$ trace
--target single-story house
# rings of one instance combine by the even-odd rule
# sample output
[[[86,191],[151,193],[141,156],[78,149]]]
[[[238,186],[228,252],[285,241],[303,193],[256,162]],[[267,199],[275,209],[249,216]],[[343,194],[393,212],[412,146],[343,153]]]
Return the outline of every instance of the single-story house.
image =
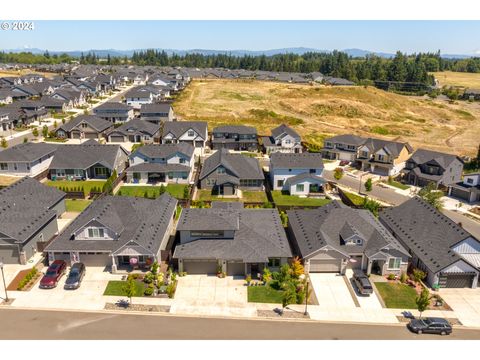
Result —
[[[169,122],[173,121],[174,117],[173,110],[170,103],[156,103],[154,104],[142,104],[140,111],[140,116],[141,120],[142,120],[158,124],[158,123]]]
[[[155,143],[160,143],[160,131],[161,127],[160,124],[157,124],[138,119],[134,119],[112,130],[107,134],[108,142],[133,142],[138,143],[142,142],[147,144],[157,142]]]
[[[61,138],[78,139],[99,139],[104,138],[106,133],[113,129],[113,124],[97,116],[91,115],[81,115],[74,118],[66,123],[59,126],[55,132],[57,137]]]
[[[36,177],[47,171],[54,157],[57,147],[55,144],[27,142],[13,146],[2,151],[0,151],[0,174],[12,176],[25,176]]]
[[[134,197],[112,196],[107,196],[97,200],[91,204],[56,237],[45,249],[50,263],[55,260],[62,259],[69,263],[82,262],[87,266],[109,267],[113,273],[119,268],[131,268],[131,266],[149,266],[155,261],[165,260],[164,256],[174,225],[177,201],[165,192],[155,200]]]
[[[136,88],[129,90],[125,95],[125,100],[126,104],[132,107],[133,109],[138,110],[144,105],[147,104],[152,104],[153,100],[153,96],[152,92],[145,90],[143,90]]]
[[[375,273],[383,275],[392,273],[398,275],[402,272],[406,272],[410,256],[408,252],[368,210],[351,208],[336,201],[318,208],[310,210],[287,210],[288,220],[288,230],[295,254],[303,259],[306,272],[336,272],[344,274],[347,268],[363,270],[367,274]]]
[[[292,257],[291,249],[281,222],[278,211],[274,209],[244,209],[242,203],[212,202],[212,208],[191,208],[183,210],[177,225],[179,243],[175,248],[173,258],[178,260],[179,271],[184,271],[190,274],[215,274],[220,270],[230,276],[243,276],[250,273],[254,278],[262,273],[265,267],[269,267],[272,271],[276,271]]]
[[[65,193],[53,187],[49,187],[29,177],[25,177],[0,191],[0,262],[8,264],[27,264],[28,260],[37,252],[41,252],[48,241],[52,239],[58,231],[57,218],[65,212]]]
[[[106,102],[94,108],[94,114],[99,117],[105,120],[112,122],[113,124],[118,123],[123,123],[128,121],[132,119],[134,115],[133,108],[127,105],[122,103],[112,102]]]

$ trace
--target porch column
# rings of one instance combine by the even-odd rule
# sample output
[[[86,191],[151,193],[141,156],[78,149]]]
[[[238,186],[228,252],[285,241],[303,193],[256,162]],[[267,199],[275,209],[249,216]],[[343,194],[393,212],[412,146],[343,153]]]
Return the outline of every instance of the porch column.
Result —
[[[371,260],[368,260],[367,271],[367,275],[370,275],[371,274],[372,262]]]
[[[227,270],[227,261],[225,260],[219,260],[220,263],[222,267],[222,272],[225,272],[226,274]]]
[[[112,256],[112,264],[111,271],[112,273],[116,273],[117,271],[117,266],[115,257],[112,253],[111,258]]]
[[[179,272],[184,272],[184,268],[183,259],[179,259],[178,262],[178,268]]]

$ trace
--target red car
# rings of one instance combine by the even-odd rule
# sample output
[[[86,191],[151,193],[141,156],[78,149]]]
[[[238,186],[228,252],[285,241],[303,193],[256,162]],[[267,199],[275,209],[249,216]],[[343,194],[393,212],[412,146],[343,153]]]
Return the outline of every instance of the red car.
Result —
[[[40,282],[40,288],[44,289],[48,289],[55,288],[58,283],[60,278],[65,274],[67,265],[65,261],[61,260],[56,260],[48,267],[47,271],[43,277]]]

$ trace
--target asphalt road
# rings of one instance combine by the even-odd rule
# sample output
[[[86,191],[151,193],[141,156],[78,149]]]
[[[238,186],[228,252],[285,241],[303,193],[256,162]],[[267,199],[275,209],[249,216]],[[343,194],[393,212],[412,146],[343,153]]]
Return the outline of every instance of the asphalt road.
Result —
[[[381,325],[374,325],[284,321],[276,320],[253,320],[183,317],[170,315],[136,314],[119,314],[55,311],[24,310],[0,308],[0,322],[9,326],[0,326],[0,340],[7,340],[106,340],[119,339],[148,340],[171,340],[175,339],[192,340],[226,339],[239,340],[272,340],[276,339],[305,340],[337,339],[350,340],[354,339],[365,340],[388,339],[392,340],[461,339],[480,339],[480,330],[457,329],[449,336],[443,337],[435,335],[418,335],[411,333],[402,325],[385,326]]]

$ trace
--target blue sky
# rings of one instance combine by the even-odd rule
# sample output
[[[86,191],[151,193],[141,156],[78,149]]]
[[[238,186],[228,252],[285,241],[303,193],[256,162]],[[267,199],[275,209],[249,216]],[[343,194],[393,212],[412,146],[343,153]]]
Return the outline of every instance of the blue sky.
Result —
[[[0,49],[21,48],[25,47],[47,49],[53,51],[70,50],[151,48],[236,50],[234,49],[263,50],[291,47],[308,47],[328,50],[354,48],[383,52],[392,52],[399,50],[404,52],[435,51],[439,49],[445,54],[480,54],[480,43],[477,38],[480,33],[480,21],[35,21],[35,31],[2,31],[0,39]]]

